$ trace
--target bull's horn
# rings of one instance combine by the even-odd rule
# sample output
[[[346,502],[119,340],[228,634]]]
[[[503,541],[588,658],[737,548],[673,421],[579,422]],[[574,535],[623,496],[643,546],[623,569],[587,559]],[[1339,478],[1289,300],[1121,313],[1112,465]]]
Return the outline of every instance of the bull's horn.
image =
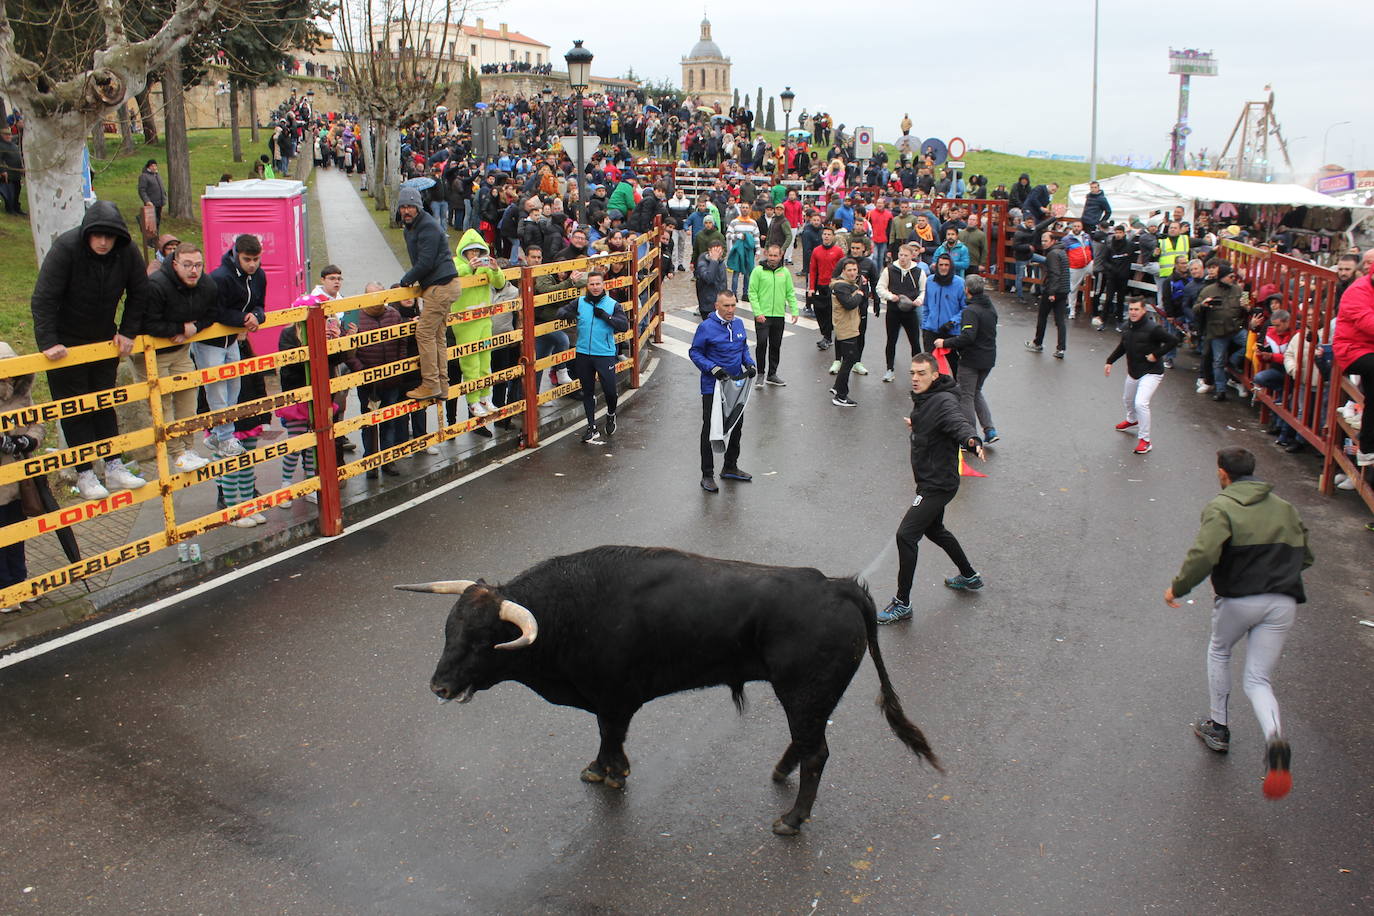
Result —
[[[395,585],[394,589],[437,594],[462,594],[472,585],[476,584],[475,580],[443,580],[428,583]]]
[[[521,636],[514,640],[496,645],[495,648],[508,650],[524,648],[533,643],[538,636],[538,624],[533,614],[526,608],[509,600],[503,600],[499,612],[500,619],[517,625],[521,631]]]

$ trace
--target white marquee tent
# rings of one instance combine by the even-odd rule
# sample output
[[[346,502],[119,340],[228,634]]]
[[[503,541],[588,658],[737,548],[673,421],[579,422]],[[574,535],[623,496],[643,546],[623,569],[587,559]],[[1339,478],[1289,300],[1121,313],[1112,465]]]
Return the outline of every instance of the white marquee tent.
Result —
[[[1158,211],[1168,212],[1177,206],[1183,206],[1190,220],[1194,218],[1199,204],[1228,203],[1258,205],[1280,205],[1341,208],[1349,205],[1301,185],[1264,183],[1194,176],[1129,172],[1099,181],[1111,205],[1113,222],[1139,217],[1143,219]],[[1090,185],[1085,183],[1071,186],[1068,193],[1069,213],[1080,214]],[[1352,207],[1355,224],[1374,215],[1374,208]]]

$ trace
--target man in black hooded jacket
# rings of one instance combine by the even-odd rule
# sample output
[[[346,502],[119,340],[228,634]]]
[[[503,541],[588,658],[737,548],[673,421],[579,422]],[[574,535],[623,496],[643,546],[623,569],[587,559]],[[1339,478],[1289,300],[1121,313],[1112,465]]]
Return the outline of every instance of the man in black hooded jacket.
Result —
[[[1049,315],[1053,313],[1056,324],[1057,346],[1053,356],[1059,359],[1064,359],[1066,347],[1066,312],[1070,286],[1069,264],[1067,254],[1050,233],[1046,231],[1042,238],[1045,260],[1035,338],[1025,343],[1026,349],[1041,353]]]
[[[146,265],[116,205],[108,201],[97,201],[86,213],[80,226],[58,235],[44,259],[30,300],[36,345],[50,361],[64,360],[70,347],[113,340],[120,356],[49,370],[48,379],[52,399],[62,400],[115,387],[119,357],[130,354],[141,324],[147,293]],[[84,499],[100,499],[109,496],[108,489],[137,489],[147,482],[126,469],[120,457],[105,458],[106,487],[97,482],[90,461],[78,464],[77,488]],[[68,448],[83,445],[119,435],[113,408],[63,417],[61,424]],[[114,319],[121,298],[125,304],[118,326]]]
[[[942,548],[958,568],[960,574],[945,579],[946,586],[958,590],[980,590],[985,583],[971,565],[955,535],[943,526],[944,509],[957,493],[960,481],[959,452],[964,447],[986,459],[982,442],[960,407],[954,378],[940,374],[936,358],[925,352],[912,357],[911,370],[913,410],[905,421],[910,430],[911,463],[917,492],[896,533],[899,566],[896,596],[876,615],[879,624],[889,624],[911,618],[910,595],[917,563],[919,541],[923,536]]]

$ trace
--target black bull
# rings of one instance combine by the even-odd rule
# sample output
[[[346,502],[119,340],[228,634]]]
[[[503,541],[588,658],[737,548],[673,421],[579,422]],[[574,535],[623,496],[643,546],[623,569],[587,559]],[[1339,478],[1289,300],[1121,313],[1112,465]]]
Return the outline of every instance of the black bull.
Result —
[[[770,682],[786,714],[792,739],[771,775],[781,782],[800,764],[801,776],[796,802],[772,827],[777,834],[795,835],[811,811],[828,754],[825,727],[868,648],[881,683],[878,704],[895,735],[916,754],[940,768],[921,730],[907,719],[884,666],[877,639],[876,609],[868,591],[852,579],[829,578],[815,569],[768,566],[709,558],[669,549],[607,546],[543,561],[500,587],[469,579],[398,587],[403,589],[461,595],[445,622],[445,645],[430,685],[441,701],[469,701],[474,693],[510,679],[524,684],[550,702],[585,709],[597,716],[602,742],[596,758],[582,773],[583,780],[621,789],[631,769],[623,747],[631,718],[648,700],[682,691],[722,685],[730,687],[736,705],[742,707],[744,683],[759,680]]]

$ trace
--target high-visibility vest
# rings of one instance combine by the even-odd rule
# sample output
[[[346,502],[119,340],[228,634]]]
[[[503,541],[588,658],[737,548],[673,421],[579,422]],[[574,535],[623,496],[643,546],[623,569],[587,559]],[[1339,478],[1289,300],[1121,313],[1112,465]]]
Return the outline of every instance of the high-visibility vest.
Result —
[[[1169,237],[1160,238],[1159,277],[1170,277],[1174,270],[1176,260],[1181,257],[1186,257],[1190,250],[1188,237],[1179,235],[1171,247]]]

